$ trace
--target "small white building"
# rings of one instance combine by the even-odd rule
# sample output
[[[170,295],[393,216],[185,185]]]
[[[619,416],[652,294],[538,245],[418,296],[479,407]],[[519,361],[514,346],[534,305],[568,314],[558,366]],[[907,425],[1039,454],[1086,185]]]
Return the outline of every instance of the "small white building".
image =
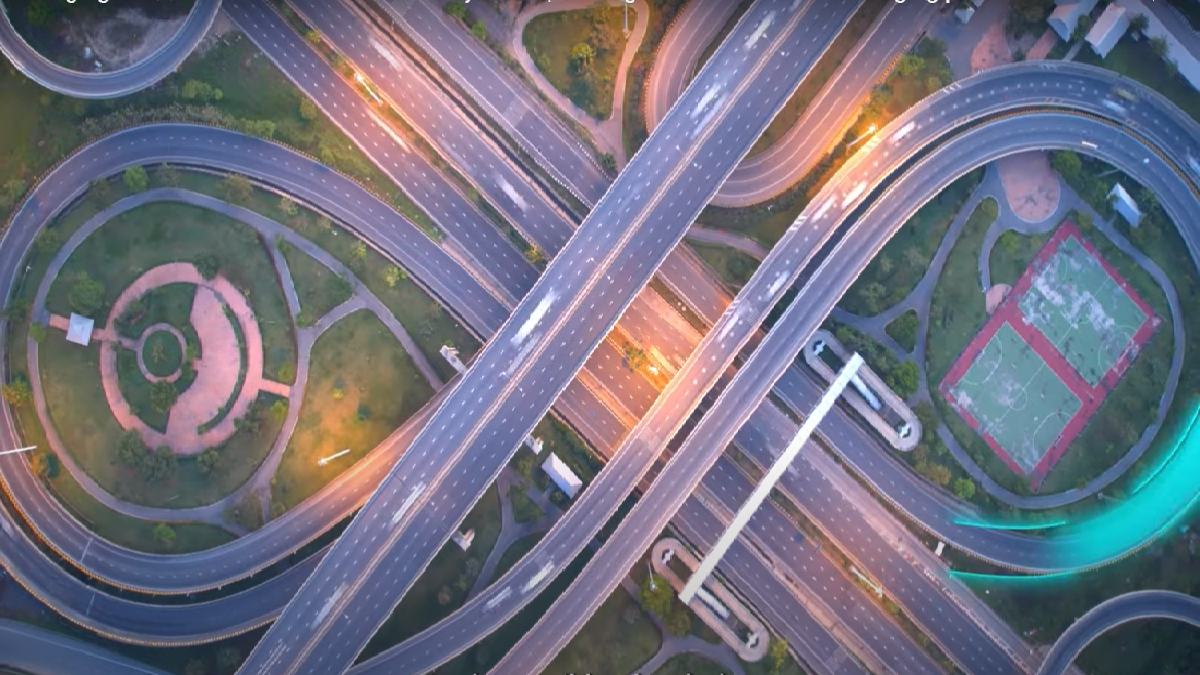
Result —
[[[1097,0],[1055,0],[1056,7],[1047,20],[1051,28],[1065,41],[1069,41],[1078,23],[1080,17],[1089,14],[1095,7]]]
[[[552,480],[569,498],[573,498],[582,487],[582,482],[564,462],[551,452],[541,467]]]
[[[961,24],[967,24],[976,12],[975,8],[967,6],[969,7],[962,7],[954,11],[954,15]]]
[[[89,345],[94,326],[94,320],[90,318],[74,313],[71,313],[69,320],[66,338],[68,342],[84,346]]]
[[[1136,203],[1120,183],[1115,184],[1110,193],[1114,200],[1114,209],[1132,226],[1137,226],[1141,217],[1140,209]]]
[[[1087,34],[1085,38],[1095,53],[1103,58],[1107,55],[1129,28],[1130,22],[1129,12],[1122,6],[1114,2],[1109,4]]]

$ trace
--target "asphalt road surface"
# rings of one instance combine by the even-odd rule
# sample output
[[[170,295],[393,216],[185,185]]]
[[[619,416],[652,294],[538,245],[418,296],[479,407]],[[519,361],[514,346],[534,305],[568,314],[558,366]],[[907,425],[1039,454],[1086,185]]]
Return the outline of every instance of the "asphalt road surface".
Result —
[[[241,673],[325,673],[346,668],[509,458],[661,262],[798,81],[803,71],[805,30],[796,29],[806,11],[788,3],[763,2],[754,29],[732,39],[739,49],[722,49],[681,100],[682,104],[634,159],[492,341],[488,343],[401,462],[365,506],[243,665]],[[761,96],[759,107],[732,106],[744,91]],[[365,588],[370,590],[365,602],[354,602]]]

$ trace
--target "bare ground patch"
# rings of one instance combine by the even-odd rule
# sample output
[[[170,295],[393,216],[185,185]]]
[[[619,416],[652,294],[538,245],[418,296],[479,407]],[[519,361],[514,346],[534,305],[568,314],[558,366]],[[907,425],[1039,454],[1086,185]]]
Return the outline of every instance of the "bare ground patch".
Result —
[[[129,66],[151,55],[169,41],[186,19],[186,15],[170,19],[151,19],[139,8],[124,8],[109,16],[88,15],[65,23],[64,39],[81,54],[86,47],[91,49],[106,71],[118,70]]]
[[[1027,222],[1040,222],[1050,217],[1057,208],[1061,194],[1059,178],[1050,165],[1047,153],[1040,151],[1034,151],[1007,156],[996,161],[997,167],[1008,205],[1017,217]]]

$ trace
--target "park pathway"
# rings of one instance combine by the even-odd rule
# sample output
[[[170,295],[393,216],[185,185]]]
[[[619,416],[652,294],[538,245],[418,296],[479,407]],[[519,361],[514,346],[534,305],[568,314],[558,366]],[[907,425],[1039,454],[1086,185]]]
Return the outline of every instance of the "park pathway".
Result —
[[[510,467],[506,466],[497,478],[496,487],[500,501],[502,521],[501,532],[483,564],[474,584],[468,595],[468,600],[473,598],[487,588],[493,580],[497,565],[509,547],[517,541],[532,534],[549,531],[562,515],[561,510],[533,487],[526,485],[526,480]],[[516,522],[508,492],[511,485],[525,485],[525,493],[542,507],[545,516],[535,521],[520,523]]]
[[[352,297],[322,317],[310,328],[296,328],[297,362],[295,383],[287,388],[289,404],[287,417],[267,456],[254,473],[239,489],[214,503],[198,507],[175,509],[134,504],[117,498],[102,487],[75,462],[50,423],[37,366],[37,343],[30,337],[28,341],[30,378],[34,401],[51,447],[63,465],[90,496],[111,510],[127,516],[153,522],[204,522],[217,525],[239,535],[247,533],[239,525],[226,522],[223,514],[227,507],[238,503],[247,492],[254,491],[262,502],[265,523],[269,517],[270,481],[280,463],[298,419],[308,374],[312,346],[320,335],[338,320],[359,309],[371,310],[389,328],[412,358],[418,369],[437,391],[443,383],[416,344],[382,302],[367,290],[352,272],[330,254],[284,225],[255,212],[210,196],[178,188],[156,188],[121,199],[88,219],[62,247],[52,260],[36,296],[32,315],[33,321],[46,322],[50,319],[44,303],[50,285],[72,252],[92,233],[106,222],[120,214],[149,203],[178,202],[215,211],[255,229],[268,244],[294,325],[299,312],[299,301],[292,278],[281,253],[273,243],[278,239],[289,243],[349,280],[354,288]]]
[[[597,4],[597,0],[555,0],[555,2],[529,2],[518,15],[515,25],[510,34],[509,50],[538,89],[560,109],[565,112],[577,123],[587,129],[600,149],[613,155],[619,168],[623,168],[628,159],[625,155],[622,128],[627,74],[631,63],[646,34],[649,15],[646,0],[635,0],[631,8],[635,10],[635,16],[614,77],[612,112],[605,120],[599,121],[579,108],[544,77],[525,48],[523,38],[525,27],[534,17],[555,12],[585,10]],[[609,6],[626,6],[621,0],[606,0]]]

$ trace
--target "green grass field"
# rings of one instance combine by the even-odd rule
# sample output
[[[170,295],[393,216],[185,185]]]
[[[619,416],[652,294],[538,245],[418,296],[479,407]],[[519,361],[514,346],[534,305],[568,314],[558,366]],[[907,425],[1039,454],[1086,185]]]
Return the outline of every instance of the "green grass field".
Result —
[[[434,391],[416,369],[408,355],[393,334],[370,311],[356,311],[336,323],[318,339],[313,348],[307,385],[297,424],[272,483],[272,500],[290,509],[313,494],[372,450],[429,400]],[[348,454],[322,467],[317,465],[317,459],[349,448]]]
[[[721,665],[696,654],[685,653],[673,657],[658,669],[654,671],[652,675],[728,675],[727,669]]]
[[[295,283],[297,295],[300,301],[301,310],[298,319],[300,325],[311,325],[330,311],[350,298],[353,290],[349,282],[315,259],[286,242],[280,242],[279,247],[285,257],[289,271]]]
[[[657,629],[635,600],[622,588],[617,588],[602,604],[579,632],[546,668],[546,673],[632,673],[658,651],[662,641]]]
[[[738,290],[752,277],[760,262],[751,256],[735,249],[725,246],[689,241],[688,244],[716,273],[732,290]]]
[[[537,67],[550,83],[583,110],[597,119],[607,119],[612,112],[616,71],[626,40],[622,33],[624,7],[602,6],[593,8],[549,13],[535,17],[526,25],[522,38],[523,45]],[[579,44],[590,44],[596,54],[586,76],[577,73],[571,57],[572,49]],[[600,50],[592,36],[594,25],[608,36],[612,45]],[[629,8],[629,21],[631,26],[636,22],[636,11]]]
[[[1012,286],[1021,275],[1048,238],[1050,234],[1026,235],[1007,229],[999,238],[989,254],[989,264],[990,280],[992,284],[1004,284]]]
[[[938,382],[986,318],[983,292],[980,287],[977,257],[985,233],[998,214],[998,205],[992,198],[986,198],[977,205],[968,219],[959,238],[951,250],[935,286],[931,303],[926,366],[931,383]]]
[[[125,322],[121,316],[115,323],[118,333],[131,339],[137,339],[148,326],[160,323],[166,323],[184,331],[190,326],[191,311],[196,288],[193,284],[172,283],[149,290],[138,299],[145,309],[141,314],[135,316],[127,310],[131,314]]]
[[[50,417],[62,441],[77,463],[105,490],[117,497],[133,503],[174,508],[185,508],[215,502],[243,484],[264,459],[281,425],[273,420],[267,420],[257,433],[238,432],[223,444],[221,471],[204,475],[193,458],[179,457],[173,475],[156,482],[144,481],[137,470],[121,465],[116,458],[117,439],[123,431],[107,406],[99,376],[99,342],[84,348],[66,342],[61,333],[52,331],[39,346],[39,359]]]
[[[845,310],[862,315],[874,315],[900,302],[916,287],[928,269],[937,249],[954,219],[983,177],[983,170],[976,170],[954,181],[933,199],[920,208],[896,233],[870,262],[839,303]]]
[[[514,520],[518,523],[523,523],[536,521],[544,517],[545,513],[541,507],[526,494],[525,484],[515,483],[509,487],[508,496],[513,513]]]
[[[52,311],[64,315],[70,312],[69,296],[73,278],[83,271],[106,287],[104,314],[124,288],[148,269],[173,261],[192,261],[205,254],[213,255],[220,263],[220,274],[245,293],[258,318],[264,346],[269,345],[264,356],[264,371],[272,380],[280,372],[295,368],[295,341],[291,321],[273,264],[260,238],[251,228],[215,212],[188,205],[164,202],[147,204],[116,216],[98,229],[73,252],[50,289],[46,306]],[[122,265],[112,265],[113,259],[122,261]]]

